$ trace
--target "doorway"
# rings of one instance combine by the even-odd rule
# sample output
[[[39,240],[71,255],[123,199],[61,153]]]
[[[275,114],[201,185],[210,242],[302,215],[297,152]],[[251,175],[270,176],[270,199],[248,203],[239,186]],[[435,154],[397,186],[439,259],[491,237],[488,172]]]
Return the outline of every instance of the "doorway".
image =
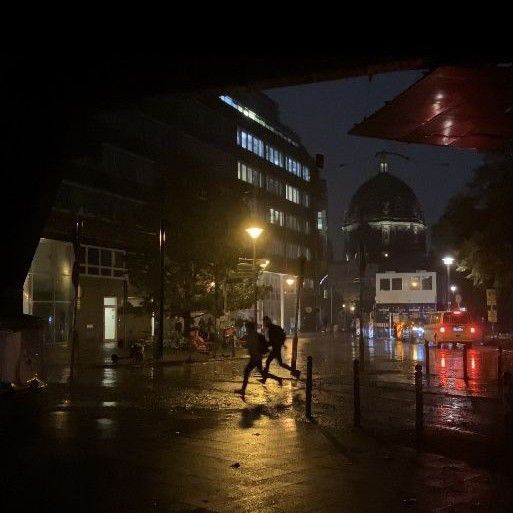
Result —
[[[116,341],[117,335],[117,297],[104,297],[104,341]]]

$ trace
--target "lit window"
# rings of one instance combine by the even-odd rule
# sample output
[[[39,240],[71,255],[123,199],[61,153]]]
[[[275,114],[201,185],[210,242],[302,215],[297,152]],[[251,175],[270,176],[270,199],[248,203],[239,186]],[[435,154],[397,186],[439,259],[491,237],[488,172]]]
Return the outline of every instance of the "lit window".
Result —
[[[302,202],[303,206],[308,207],[310,206],[310,197],[308,193],[303,193],[302,196]]]
[[[262,187],[263,183],[263,176],[261,172],[250,167],[243,163],[239,161],[238,164],[238,179],[253,185],[257,187]]]
[[[280,226],[284,226],[284,213],[280,211],[270,208],[269,212],[270,214],[270,223],[272,224],[276,224]]]
[[[419,278],[420,277],[411,277],[409,283],[409,290],[421,290],[421,282]]]
[[[245,131],[241,129],[238,129],[237,134],[237,141],[238,145],[247,150],[261,157],[264,157],[264,144],[262,140]]]
[[[317,220],[317,227],[319,231],[323,231],[327,230],[326,213],[325,209],[322,211],[318,211]]]
[[[276,134],[296,147],[300,145],[295,141],[272,126],[266,122],[264,118],[263,118],[253,111],[237,103],[234,99],[229,96],[225,95],[219,96],[220,100],[237,110],[245,116],[251,119],[262,126],[263,126],[272,132]]]
[[[303,175],[303,179],[306,181],[310,181],[310,171],[308,167],[307,166],[303,166],[303,170],[302,171]]]
[[[296,188],[287,184],[286,187],[286,199],[297,204],[301,203],[300,202],[300,193],[299,189]]]
[[[99,276],[113,278],[120,278],[124,279],[126,276],[126,271],[124,262],[125,254],[123,251],[115,250],[108,248],[103,248],[87,245],[82,245],[81,252],[81,259],[80,272],[82,275]]]
[[[284,167],[284,156],[282,152],[272,146],[268,145],[266,145],[266,159],[275,165],[280,167]]]

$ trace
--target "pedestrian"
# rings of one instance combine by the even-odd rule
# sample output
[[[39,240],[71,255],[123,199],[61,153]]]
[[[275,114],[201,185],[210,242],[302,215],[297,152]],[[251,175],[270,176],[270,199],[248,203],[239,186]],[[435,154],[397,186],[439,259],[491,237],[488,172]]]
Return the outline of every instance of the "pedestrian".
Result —
[[[264,316],[263,320],[264,328],[264,334],[271,348],[269,355],[267,358],[264,370],[264,375],[263,384],[267,380],[270,364],[275,359],[280,366],[290,371],[294,377],[298,378],[301,371],[293,370],[292,367],[282,361],[281,351],[286,339],[286,333],[280,326],[273,324],[271,320],[268,316]]]
[[[264,351],[254,323],[248,321],[246,324],[246,346],[250,357],[249,361],[244,370],[243,384],[241,389],[235,390],[235,393],[239,394],[244,398],[250,374],[253,369],[257,368],[262,377],[261,382],[265,382],[265,379],[270,378],[275,380],[282,386],[282,379],[269,373],[264,373],[262,366],[262,359]]]

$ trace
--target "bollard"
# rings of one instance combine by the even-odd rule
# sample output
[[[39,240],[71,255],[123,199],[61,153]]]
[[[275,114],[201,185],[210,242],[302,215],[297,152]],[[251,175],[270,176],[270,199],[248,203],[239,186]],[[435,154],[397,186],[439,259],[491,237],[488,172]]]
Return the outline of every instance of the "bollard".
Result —
[[[421,446],[423,438],[423,402],[422,379],[422,365],[418,363],[415,367],[415,381],[416,403],[416,444],[418,449]]]
[[[312,370],[313,364],[311,355],[307,357],[307,369],[306,392],[306,417],[310,420],[312,417],[312,385],[313,387]]]
[[[463,362],[463,377],[464,381],[468,381],[468,373],[467,362],[468,358],[467,353],[467,345],[465,344],[464,343],[462,356]]]
[[[429,343],[426,339],[424,342],[425,356],[425,360],[426,376],[429,381],[430,375],[430,360],[429,347]]]
[[[234,334],[230,337],[231,339],[231,354],[232,358],[234,358],[236,353],[235,352],[235,336]]]
[[[502,346],[499,346],[498,349],[497,371],[497,377],[498,387],[499,397],[502,397],[503,391],[503,363],[502,359],[503,355],[503,350]]]
[[[353,362],[353,381],[354,403],[354,427],[359,428],[361,419],[360,404],[360,375],[359,360],[356,358]]]

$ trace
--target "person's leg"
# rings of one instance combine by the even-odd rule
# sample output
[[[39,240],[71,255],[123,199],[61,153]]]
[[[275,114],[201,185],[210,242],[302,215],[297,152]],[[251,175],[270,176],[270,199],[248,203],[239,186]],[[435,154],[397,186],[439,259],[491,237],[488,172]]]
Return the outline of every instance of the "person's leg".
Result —
[[[272,379],[276,381],[281,385],[282,385],[282,378],[279,377],[273,374],[268,372],[268,370],[263,370],[261,360],[256,366],[261,374],[263,378],[259,380],[262,384],[266,384],[265,383],[268,378]]]
[[[281,352],[281,348],[278,348],[276,352],[276,360],[281,367],[287,369],[295,378],[299,378],[300,374],[300,370],[293,370],[293,368],[289,365],[283,362],[282,359]]]
[[[280,348],[276,350],[276,357],[275,357],[278,364],[283,368],[288,369],[286,370],[292,371],[292,367],[289,365],[283,362],[281,352],[281,348]]]
[[[273,351],[272,348],[266,360],[265,368],[263,370],[262,375],[263,379],[263,383],[265,383],[266,379],[266,375],[267,376],[269,372],[269,368],[272,361],[276,356]]]
[[[242,394],[240,395],[244,395],[248,384],[249,376],[251,372],[255,367],[255,363],[251,358],[250,360],[245,367],[243,373],[243,384],[241,388],[235,392],[240,393]]]

